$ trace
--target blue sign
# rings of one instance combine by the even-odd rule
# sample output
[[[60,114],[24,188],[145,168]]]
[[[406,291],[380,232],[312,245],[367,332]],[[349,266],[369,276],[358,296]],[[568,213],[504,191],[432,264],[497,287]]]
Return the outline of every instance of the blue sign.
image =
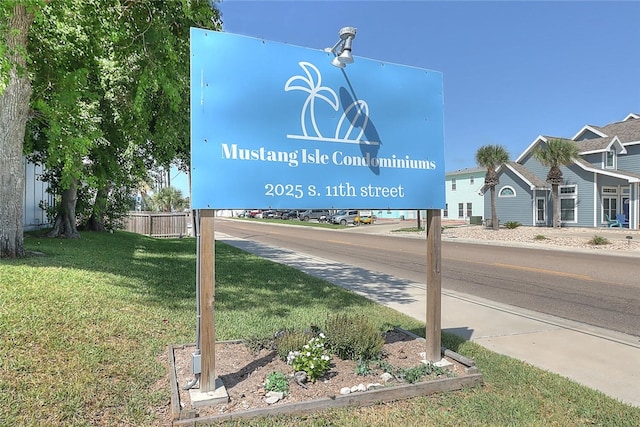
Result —
[[[333,53],[272,42],[249,37],[191,28],[191,153],[192,207],[196,209],[283,208],[441,209],[445,207],[445,184],[442,75],[438,72],[354,57],[355,62],[342,69],[332,66]]]

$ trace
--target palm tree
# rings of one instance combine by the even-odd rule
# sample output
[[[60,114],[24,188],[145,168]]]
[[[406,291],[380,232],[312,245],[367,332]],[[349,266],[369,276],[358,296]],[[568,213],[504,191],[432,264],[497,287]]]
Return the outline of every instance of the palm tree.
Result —
[[[563,174],[559,166],[566,166],[572,163],[574,159],[578,157],[578,149],[573,141],[564,139],[552,139],[547,141],[545,147],[539,146],[534,153],[534,157],[544,166],[550,167],[547,177],[547,182],[552,185],[552,198],[554,210],[553,213],[553,226],[557,228],[561,227],[561,209],[559,201],[559,187],[563,182]]]
[[[495,169],[509,160],[509,154],[505,147],[498,145],[487,145],[479,148],[475,155],[476,163],[480,166],[487,169],[484,183],[486,187],[489,187],[491,200],[491,212],[492,226],[493,230],[499,230],[499,225],[496,209],[495,200],[495,187],[499,184],[499,179]]]
[[[170,187],[163,187],[153,197],[153,201],[157,210],[161,212],[171,212],[183,210],[186,206],[186,200],[183,198],[181,190]]]

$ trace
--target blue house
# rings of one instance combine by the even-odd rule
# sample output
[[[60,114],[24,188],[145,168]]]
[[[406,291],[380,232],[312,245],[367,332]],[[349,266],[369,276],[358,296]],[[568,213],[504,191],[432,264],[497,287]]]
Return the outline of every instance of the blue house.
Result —
[[[571,139],[546,136],[540,136],[514,161],[504,164],[498,169],[499,183],[496,189],[496,208],[500,222],[515,221],[528,226],[552,226],[553,212],[551,185],[545,181],[549,168],[541,165],[534,157],[535,150],[551,139],[562,139],[571,141],[578,147],[579,155],[569,166],[561,166],[564,182],[559,189],[562,227],[608,227],[607,217],[614,218],[620,214],[624,215],[624,226],[634,229],[640,228],[640,115],[631,113],[624,120],[600,127],[591,125],[584,126]],[[485,190],[484,217],[490,217],[490,192]]]

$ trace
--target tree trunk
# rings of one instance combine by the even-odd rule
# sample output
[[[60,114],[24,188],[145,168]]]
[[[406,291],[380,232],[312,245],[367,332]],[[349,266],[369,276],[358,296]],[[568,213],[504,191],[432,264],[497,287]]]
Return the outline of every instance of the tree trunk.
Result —
[[[76,220],[77,185],[74,181],[68,189],[64,190],[61,195],[61,200],[57,215],[52,230],[47,235],[47,237],[74,238],[79,238],[80,235],[77,229]]]
[[[6,31],[7,36],[6,41],[10,61],[14,64],[9,73],[8,83],[4,92],[0,97],[0,258],[12,258],[24,255],[23,214],[24,180],[25,176],[22,154],[26,123],[28,116],[31,88],[26,69],[26,59],[20,54],[26,51],[28,31],[33,21],[33,15],[28,13],[24,5],[18,3],[14,9],[13,15],[8,21]]]
[[[106,230],[104,222],[104,216],[106,211],[107,205],[108,196],[110,189],[109,185],[107,187],[99,189],[97,192],[94,204],[92,209],[92,213],[89,219],[87,226],[88,230],[93,231],[102,232]]]
[[[553,228],[561,228],[561,209],[559,199],[559,185],[555,184],[552,184],[552,188],[553,214]]]
[[[492,229],[495,230],[499,230],[499,221],[497,217],[495,190],[495,186],[491,186],[490,189],[491,208],[492,222]]]

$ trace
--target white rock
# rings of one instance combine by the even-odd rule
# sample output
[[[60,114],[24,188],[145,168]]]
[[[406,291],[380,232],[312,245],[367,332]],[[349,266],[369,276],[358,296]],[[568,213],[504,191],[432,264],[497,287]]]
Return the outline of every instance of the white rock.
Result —
[[[387,383],[392,380],[393,380],[393,376],[390,374],[386,372],[380,375],[380,379],[381,379],[383,383]]]
[[[369,390],[381,388],[383,387],[383,385],[379,383],[369,383],[366,387],[367,390]]]
[[[270,396],[272,397],[267,397],[265,400],[266,403],[271,405],[279,401],[281,399],[276,396]]]
[[[266,397],[265,402],[269,404],[273,404],[277,402],[283,398],[284,397],[284,393],[282,392],[270,391],[264,396]]]
[[[342,395],[346,395],[351,393],[351,388],[347,387],[343,387],[342,389],[341,387],[340,394]]]
[[[367,387],[363,384],[362,383],[357,386],[357,391],[366,391],[367,389]]]
[[[442,368],[451,366],[454,364],[443,358],[439,361],[434,363],[434,366],[440,367]],[[424,360],[423,362],[425,362]]]

